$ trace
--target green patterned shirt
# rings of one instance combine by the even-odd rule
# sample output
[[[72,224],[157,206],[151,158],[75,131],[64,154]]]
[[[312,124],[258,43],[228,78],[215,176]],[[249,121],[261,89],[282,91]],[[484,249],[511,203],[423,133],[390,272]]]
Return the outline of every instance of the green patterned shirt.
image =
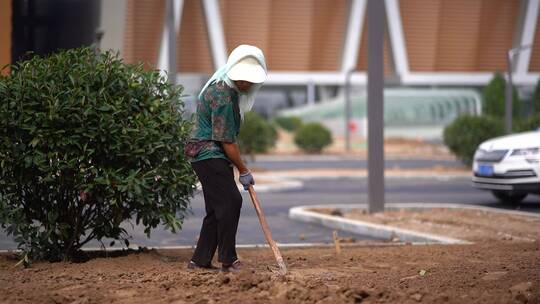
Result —
[[[213,158],[222,158],[228,160],[222,148],[221,142],[235,143],[240,129],[241,120],[238,102],[238,94],[235,89],[229,87],[224,81],[212,83],[207,88],[202,97],[197,100],[197,107],[194,128],[192,134],[192,139],[208,141],[204,146],[196,157],[192,159],[192,162]]]

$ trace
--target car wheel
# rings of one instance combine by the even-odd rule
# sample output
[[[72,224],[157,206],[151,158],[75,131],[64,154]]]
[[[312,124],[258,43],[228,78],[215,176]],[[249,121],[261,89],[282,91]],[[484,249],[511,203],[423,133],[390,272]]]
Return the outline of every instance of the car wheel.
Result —
[[[492,191],[493,195],[500,201],[504,203],[518,204],[525,199],[528,194],[529,193],[516,193],[508,191]]]

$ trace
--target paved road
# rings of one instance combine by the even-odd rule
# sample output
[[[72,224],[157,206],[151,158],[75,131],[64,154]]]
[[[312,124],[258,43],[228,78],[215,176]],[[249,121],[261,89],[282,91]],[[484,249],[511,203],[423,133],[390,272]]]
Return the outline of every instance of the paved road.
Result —
[[[407,203],[411,202],[473,204],[508,209],[518,209],[533,212],[540,212],[540,196],[529,196],[520,206],[506,205],[498,203],[489,192],[481,191],[470,187],[470,178],[442,178],[386,178],[386,202],[391,203]],[[325,204],[342,203],[346,204],[367,203],[367,178],[345,178],[331,181],[320,179],[316,179],[305,182],[304,190],[278,193],[265,193],[263,199],[278,202],[286,201],[296,205]]]
[[[326,204],[351,204],[367,202],[367,180],[363,178],[344,178],[336,180],[330,180],[316,179],[305,182],[305,188],[300,190],[272,193],[260,193],[259,196],[269,223],[275,238],[278,242],[285,243],[314,242],[331,242],[331,230],[290,220],[287,216],[290,207],[301,205]],[[499,204],[489,193],[470,188],[470,182],[468,178],[386,178],[386,200],[390,203],[398,203],[416,202],[472,204],[517,210],[516,206]],[[132,243],[147,246],[195,245],[204,211],[202,198],[199,193],[192,202],[193,215],[186,219],[183,230],[177,235],[161,230],[156,230],[149,240],[144,236],[140,228],[130,231],[134,238]],[[238,244],[266,243],[248,195],[244,193],[244,204],[238,232]],[[540,196],[530,196],[518,208],[522,210],[540,213]],[[16,246],[4,234],[0,234],[0,249],[11,249]],[[343,232],[342,236],[352,236]],[[96,242],[90,246],[97,246]]]

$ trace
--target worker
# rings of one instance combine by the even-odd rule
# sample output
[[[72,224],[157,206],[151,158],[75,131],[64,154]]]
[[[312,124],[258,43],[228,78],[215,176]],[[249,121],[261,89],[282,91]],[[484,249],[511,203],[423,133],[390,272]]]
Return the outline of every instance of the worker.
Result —
[[[201,183],[204,197],[206,215],[203,220],[195,252],[188,264],[188,269],[219,269],[211,264],[216,250],[218,250],[218,260],[221,264],[221,272],[240,271],[243,267],[236,254],[236,237],[242,203],[242,197],[234,179],[233,165],[238,169],[240,182],[246,190],[255,183],[253,176],[241,158],[237,141],[241,123],[245,115],[253,107],[255,95],[266,79],[267,72],[264,54],[258,47],[247,45],[240,45],[231,52],[226,64],[215,72],[205,85],[198,96],[194,127],[190,141],[185,145],[185,154],[191,158],[191,164]]]

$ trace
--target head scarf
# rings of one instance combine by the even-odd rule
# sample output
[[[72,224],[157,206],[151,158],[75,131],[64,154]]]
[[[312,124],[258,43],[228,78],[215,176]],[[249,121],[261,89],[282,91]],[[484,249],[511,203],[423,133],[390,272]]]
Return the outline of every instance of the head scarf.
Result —
[[[206,83],[199,95],[199,99],[202,99],[204,93],[208,86],[215,82],[225,81],[229,87],[236,89],[238,91],[234,83],[227,75],[228,71],[238,62],[246,57],[251,56],[257,60],[266,72],[267,70],[264,56],[261,50],[255,46],[245,45],[240,45],[234,49],[229,56],[226,64],[218,69]],[[257,92],[264,83],[254,83],[247,92],[239,92],[239,108],[242,119],[244,118],[244,114],[250,111],[254,104],[255,96]]]

